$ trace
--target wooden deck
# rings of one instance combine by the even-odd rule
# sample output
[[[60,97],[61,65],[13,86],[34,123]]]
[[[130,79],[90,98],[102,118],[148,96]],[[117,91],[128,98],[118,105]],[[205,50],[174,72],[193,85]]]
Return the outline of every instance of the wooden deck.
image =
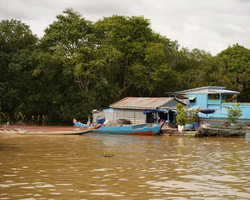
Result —
[[[196,129],[186,130],[185,131],[183,134],[178,132],[177,128],[169,127],[164,125],[164,126],[161,130],[161,135],[164,136],[183,136],[194,137],[198,137],[199,135],[199,133]]]

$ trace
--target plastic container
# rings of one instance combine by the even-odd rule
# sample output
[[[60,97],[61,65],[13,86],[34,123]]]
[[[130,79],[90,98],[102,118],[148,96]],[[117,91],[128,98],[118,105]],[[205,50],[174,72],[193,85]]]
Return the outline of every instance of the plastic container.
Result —
[[[198,123],[196,122],[193,123],[193,128],[198,128]]]
[[[105,117],[103,116],[99,117],[96,118],[96,123],[99,124],[103,124],[105,121]]]
[[[185,124],[185,129],[188,130],[192,129],[193,128],[193,124]]]

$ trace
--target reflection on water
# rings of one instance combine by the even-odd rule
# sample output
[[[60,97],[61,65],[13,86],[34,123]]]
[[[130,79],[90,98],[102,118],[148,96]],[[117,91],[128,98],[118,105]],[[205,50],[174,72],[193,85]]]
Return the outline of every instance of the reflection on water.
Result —
[[[82,136],[34,136],[0,135],[0,199],[99,199],[204,199],[250,199],[250,141],[243,138],[191,138],[156,136],[158,137],[86,134]],[[100,157],[101,152],[115,153],[115,157]]]

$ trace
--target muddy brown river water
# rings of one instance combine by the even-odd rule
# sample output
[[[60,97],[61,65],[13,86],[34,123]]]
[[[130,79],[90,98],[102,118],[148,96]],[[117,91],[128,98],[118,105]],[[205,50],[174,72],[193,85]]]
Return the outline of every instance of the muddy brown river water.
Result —
[[[25,200],[56,199],[122,199],[126,200],[135,199],[148,199],[152,200],[167,199],[181,200],[186,199],[250,199],[250,141],[244,138],[199,138],[154,136],[135,136],[87,134],[80,136],[34,136],[0,135],[0,199],[20,199]],[[101,157],[106,154],[114,154],[114,157]]]

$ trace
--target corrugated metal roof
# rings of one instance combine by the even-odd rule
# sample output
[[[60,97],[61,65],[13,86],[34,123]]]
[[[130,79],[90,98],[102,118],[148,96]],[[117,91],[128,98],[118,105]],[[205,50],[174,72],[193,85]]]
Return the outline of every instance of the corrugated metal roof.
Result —
[[[212,93],[221,94],[239,94],[241,93],[237,91],[227,90],[226,91],[226,87],[218,86],[206,86],[208,87],[203,87],[197,88],[186,90],[175,92],[178,94],[214,94]]]
[[[127,97],[117,102],[110,105],[110,107],[117,108],[123,108],[140,109],[156,109],[169,102],[175,98],[168,97],[156,98],[157,97],[152,98],[148,97]]]
[[[209,90],[209,93],[215,93],[228,94],[239,94],[241,93],[237,91],[227,90]]]

